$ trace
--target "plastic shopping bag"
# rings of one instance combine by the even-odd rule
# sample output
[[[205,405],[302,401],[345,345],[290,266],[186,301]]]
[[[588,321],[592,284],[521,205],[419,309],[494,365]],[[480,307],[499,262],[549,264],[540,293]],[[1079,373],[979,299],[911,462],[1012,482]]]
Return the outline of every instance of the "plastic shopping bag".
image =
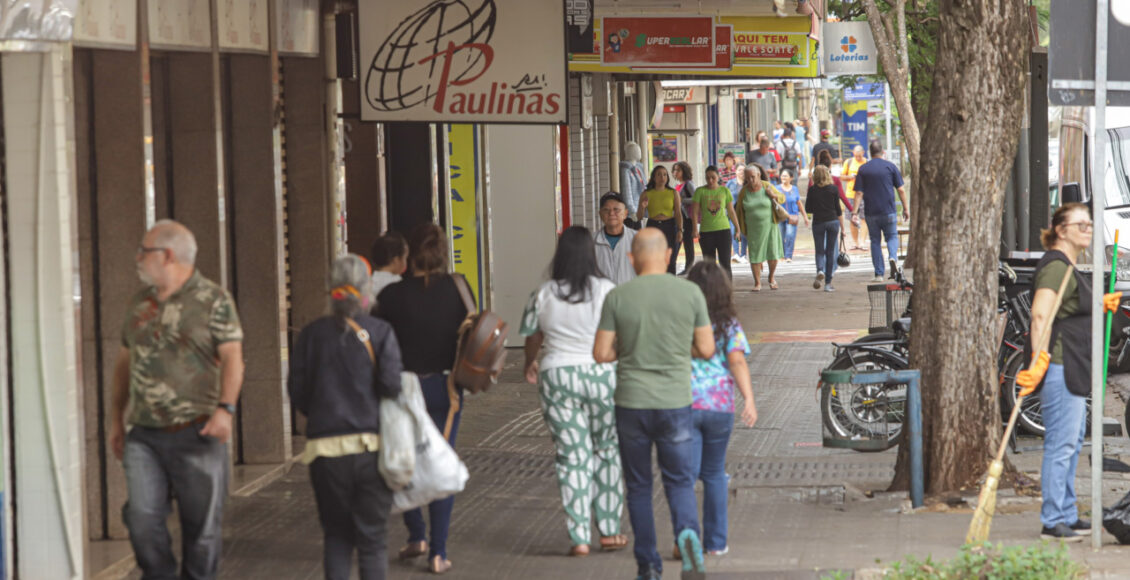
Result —
[[[418,378],[413,373],[404,373],[401,398],[414,419],[415,465],[410,482],[404,488],[394,491],[392,513],[401,513],[453,495],[463,490],[469,477],[468,470],[432,421],[427,412]]]
[[[1113,506],[1103,510],[1103,527],[1110,533],[1118,539],[1119,543],[1124,544],[1130,544],[1130,493],[1128,493]]]
[[[388,487],[394,491],[402,489],[410,483],[415,469],[416,459],[416,429],[415,418],[410,409],[403,391],[397,399],[383,399],[380,404],[381,441],[379,455],[379,470]],[[416,374],[405,372],[401,374],[403,386],[415,381],[418,391],[419,385]]]

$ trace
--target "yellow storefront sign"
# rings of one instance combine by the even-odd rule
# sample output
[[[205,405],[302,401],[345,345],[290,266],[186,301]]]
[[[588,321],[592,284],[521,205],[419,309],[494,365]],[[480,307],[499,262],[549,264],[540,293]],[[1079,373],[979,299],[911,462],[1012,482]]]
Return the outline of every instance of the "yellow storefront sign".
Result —
[[[604,45],[600,19],[594,19],[594,52],[590,54],[570,54],[569,71],[576,72],[637,74],[687,74],[752,78],[813,78],[817,76],[818,55],[816,45],[808,36],[810,20],[806,17],[773,18],[753,17],[724,17],[716,17],[716,25],[733,25],[733,67],[729,70],[703,70],[668,68],[660,69],[602,65],[600,53]]]
[[[455,272],[465,276],[477,301],[481,306],[481,280],[480,271],[482,262],[480,254],[478,204],[477,140],[475,126],[470,124],[448,124],[449,168],[451,195],[451,238]]]

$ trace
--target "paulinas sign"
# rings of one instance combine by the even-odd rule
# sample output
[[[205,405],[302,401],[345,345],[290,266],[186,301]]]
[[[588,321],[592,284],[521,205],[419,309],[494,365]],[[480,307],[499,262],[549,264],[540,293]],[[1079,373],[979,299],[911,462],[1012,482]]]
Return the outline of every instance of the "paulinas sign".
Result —
[[[360,43],[363,70],[361,87],[362,120],[392,122],[400,121],[553,124],[566,122],[567,87],[564,1],[552,0],[361,0],[359,7]]]

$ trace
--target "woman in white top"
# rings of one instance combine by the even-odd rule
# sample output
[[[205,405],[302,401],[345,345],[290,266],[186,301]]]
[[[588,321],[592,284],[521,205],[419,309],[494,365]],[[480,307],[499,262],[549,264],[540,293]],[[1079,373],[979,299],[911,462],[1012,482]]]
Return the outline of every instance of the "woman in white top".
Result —
[[[587,228],[573,225],[562,233],[552,263],[552,278],[532,294],[522,318],[521,334],[525,336],[526,381],[539,385],[544,416],[557,448],[556,470],[572,546],[570,555],[581,556],[589,554],[593,510],[600,535],[600,549],[615,550],[627,546],[628,538],[620,533],[620,523],[624,502],[621,484],[621,467],[614,418],[615,365],[597,364],[592,355],[593,344],[605,298],[615,285],[601,276],[597,266],[593,236]]]

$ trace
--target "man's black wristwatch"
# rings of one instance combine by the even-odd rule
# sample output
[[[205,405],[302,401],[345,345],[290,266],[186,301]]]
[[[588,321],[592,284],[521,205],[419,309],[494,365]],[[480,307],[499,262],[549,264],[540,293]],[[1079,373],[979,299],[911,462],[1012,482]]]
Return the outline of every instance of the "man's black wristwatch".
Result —
[[[233,418],[236,413],[236,405],[229,403],[219,402],[216,407],[223,409],[229,413]]]

